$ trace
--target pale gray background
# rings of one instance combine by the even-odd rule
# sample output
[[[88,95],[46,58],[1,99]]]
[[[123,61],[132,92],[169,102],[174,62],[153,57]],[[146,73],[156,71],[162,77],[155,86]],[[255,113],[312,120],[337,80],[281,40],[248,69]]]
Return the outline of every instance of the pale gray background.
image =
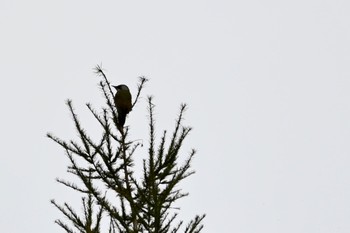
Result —
[[[137,77],[143,74],[151,79],[143,95],[153,94],[155,98],[158,136],[165,129],[172,129],[181,101],[190,104],[185,121],[195,129],[186,142],[183,155],[192,147],[198,148],[198,154],[193,164],[196,174],[183,183],[182,189],[190,192],[190,196],[179,203],[183,219],[188,220],[197,213],[207,213],[204,232],[251,233],[309,233],[350,232],[350,113],[349,109],[350,89],[350,4],[347,0],[237,1],[183,1],[93,1],[1,0],[0,5],[1,126],[0,199],[0,232],[12,233],[29,232],[64,232],[52,222],[62,215],[48,203],[52,197],[60,201],[76,201],[69,190],[54,182],[55,176],[64,177],[67,163],[63,150],[45,137],[48,130],[65,139],[77,138],[64,101],[68,98],[72,98],[80,117],[91,133],[99,131],[84,105],[85,101],[100,106],[103,100],[97,86],[99,79],[93,72],[93,67],[101,62],[111,80],[116,84],[126,83],[135,94]],[[144,97],[127,119],[132,138],[147,140],[146,102]]]

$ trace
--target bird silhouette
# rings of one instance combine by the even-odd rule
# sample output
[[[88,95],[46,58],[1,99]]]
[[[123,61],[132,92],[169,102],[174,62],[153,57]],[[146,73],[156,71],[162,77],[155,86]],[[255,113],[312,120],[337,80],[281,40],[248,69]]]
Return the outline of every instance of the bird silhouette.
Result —
[[[132,97],[128,87],[126,85],[122,84],[117,86],[113,86],[117,91],[114,97],[114,101],[118,114],[118,118],[117,127],[120,132],[123,133],[123,127],[125,123],[126,117],[126,116],[132,109]]]

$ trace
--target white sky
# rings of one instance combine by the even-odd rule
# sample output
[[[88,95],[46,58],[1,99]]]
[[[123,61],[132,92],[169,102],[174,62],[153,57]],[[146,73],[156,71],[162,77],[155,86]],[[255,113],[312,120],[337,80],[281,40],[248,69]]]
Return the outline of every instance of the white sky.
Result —
[[[63,150],[45,137],[46,132],[51,132],[65,139],[77,138],[64,101],[71,97],[82,121],[92,133],[98,130],[83,103],[92,102],[96,107],[103,103],[97,84],[99,80],[92,71],[93,67],[102,62],[108,76],[115,84],[124,83],[135,93],[137,76],[144,75],[151,79],[144,91],[144,97],[150,93],[155,97],[158,136],[165,129],[172,129],[181,102],[189,103],[185,124],[193,126],[194,130],[187,140],[183,156],[192,146],[199,150],[192,167],[198,172],[180,186],[191,195],[180,202],[183,219],[187,220],[196,214],[207,213],[203,232],[252,233],[311,233],[350,233],[350,105],[350,3],[344,0],[246,1],[183,1],[80,1],[13,0],[0,2],[0,19],[1,113],[0,213],[0,231],[8,233],[31,232],[64,232],[52,222],[62,215],[48,202],[53,197],[59,202],[70,201],[71,191],[54,182],[55,177],[64,177],[67,163]],[[133,138],[147,141],[146,102],[143,98],[127,119]]]

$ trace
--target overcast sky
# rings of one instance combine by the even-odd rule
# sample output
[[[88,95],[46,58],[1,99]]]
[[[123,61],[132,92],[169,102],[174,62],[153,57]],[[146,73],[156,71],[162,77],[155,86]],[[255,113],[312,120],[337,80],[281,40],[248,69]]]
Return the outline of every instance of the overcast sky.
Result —
[[[185,157],[192,146],[199,151],[192,167],[198,172],[180,186],[191,195],[179,203],[183,219],[188,220],[196,214],[206,213],[204,233],[220,232],[227,233],[350,233],[350,65],[350,2],[345,0],[306,0],[282,1],[270,0],[222,1],[189,0],[165,1],[92,1],[2,0],[0,4],[1,121],[0,204],[0,232],[12,233],[29,232],[64,232],[53,222],[62,215],[49,202],[53,197],[59,202],[74,200],[71,191],[54,182],[55,177],[66,177],[67,160],[62,149],[44,136],[49,131],[64,139],[77,139],[70,116],[64,103],[70,97],[82,121],[91,134],[99,130],[84,104],[90,102],[97,107],[103,105],[103,98],[97,86],[99,79],[93,72],[94,66],[102,63],[107,75],[114,84],[124,83],[135,93],[138,76],[144,75],[150,79],[139,103],[127,119],[132,138],[147,141],[147,114],[145,97],[153,94],[156,106],[157,136],[165,129],[172,129],[181,103],[185,102],[189,105],[184,124],[193,126],[194,130],[188,138],[181,154]]]

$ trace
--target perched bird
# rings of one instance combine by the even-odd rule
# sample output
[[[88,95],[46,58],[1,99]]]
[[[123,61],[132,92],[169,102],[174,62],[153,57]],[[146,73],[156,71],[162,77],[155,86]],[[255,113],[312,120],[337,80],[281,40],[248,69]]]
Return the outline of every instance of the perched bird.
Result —
[[[113,86],[117,91],[114,97],[114,102],[117,109],[118,115],[118,119],[117,126],[119,130],[119,131],[123,132],[123,127],[125,123],[126,117],[126,116],[132,109],[132,99],[131,94],[128,87],[126,85],[122,84],[123,85]]]

